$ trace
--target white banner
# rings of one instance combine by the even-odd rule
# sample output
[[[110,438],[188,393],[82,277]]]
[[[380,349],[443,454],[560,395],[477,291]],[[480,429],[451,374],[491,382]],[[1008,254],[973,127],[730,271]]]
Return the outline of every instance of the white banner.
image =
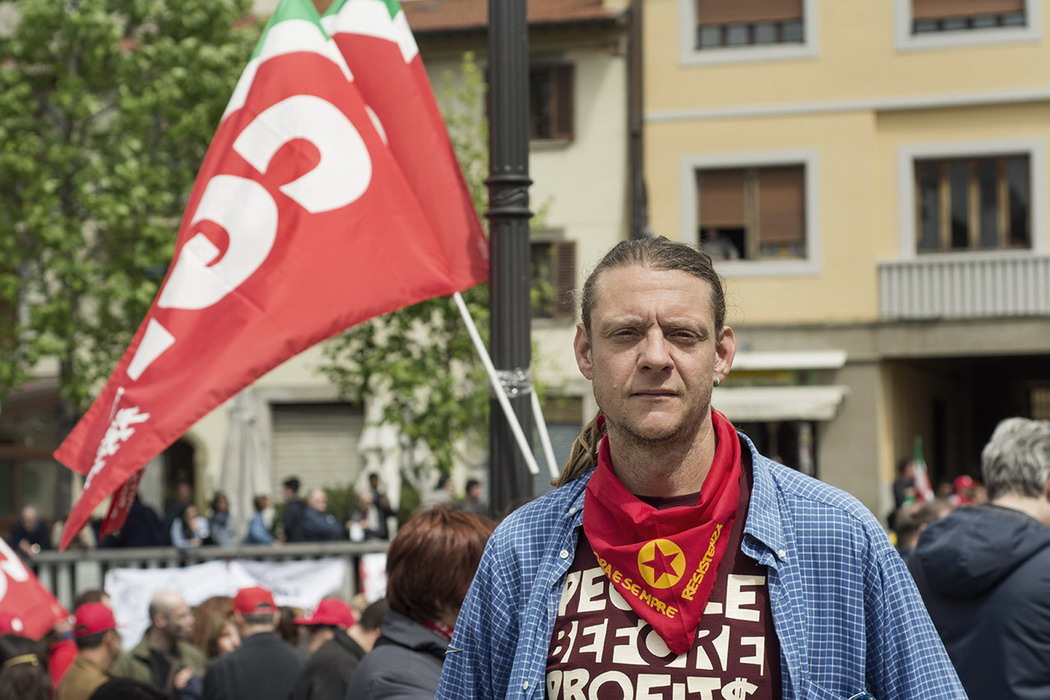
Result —
[[[324,596],[343,597],[348,565],[344,558],[332,557],[326,559],[285,562],[265,562],[246,560],[232,560],[214,561],[182,568],[160,569],[110,569],[105,576],[104,589],[110,595],[124,648],[129,649],[136,645],[149,625],[148,606],[154,594],[161,591],[175,591],[181,594],[192,608],[212,596],[234,596],[238,589],[256,585],[263,586],[271,590],[278,605],[288,605],[311,611]]]
[[[359,566],[359,576],[361,583],[361,592],[368,603],[372,603],[386,596],[387,583],[386,564],[387,554],[383,552],[365,554],[361,556]]]

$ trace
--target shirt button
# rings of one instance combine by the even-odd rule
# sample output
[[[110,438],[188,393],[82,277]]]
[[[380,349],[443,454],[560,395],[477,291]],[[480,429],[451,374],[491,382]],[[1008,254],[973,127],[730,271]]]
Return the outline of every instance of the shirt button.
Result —
[[[529,686],[529,682],[527,681],[526,680],[523,684],[523,688],[524,690],[528,690]]]
[[[787,553],[785,549],[781,549],[779,550],[778,551],[778,556],[783,559],[786,558]]]
[[[559,554],[559,556],[563,559],[567,559],[569,555],[568,551],[566,550],[561,550]]]
[[[578,509],[575,507],[571,507],[568,512],[570,513],[568,514],[574,514],[576,513]]]

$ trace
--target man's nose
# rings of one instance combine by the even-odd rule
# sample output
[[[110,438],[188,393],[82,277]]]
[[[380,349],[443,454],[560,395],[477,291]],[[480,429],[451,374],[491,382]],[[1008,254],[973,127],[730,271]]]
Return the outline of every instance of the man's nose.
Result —
[[[667,340],[659,329],[655,329],[647,333],[640,346],[639,364],[645,368],[659,370],[669,368],[672,364],[669,345]]]

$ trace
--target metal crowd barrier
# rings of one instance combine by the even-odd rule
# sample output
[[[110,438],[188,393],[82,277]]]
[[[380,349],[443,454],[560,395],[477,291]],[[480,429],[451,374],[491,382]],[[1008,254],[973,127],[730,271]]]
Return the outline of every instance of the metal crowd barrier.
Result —
[[[114,568],[133,568],[146,569],[177,568],[216,560],[235,559],[278,562],[343,557],[347,567],[343,594],[347,601],[360,590],[359,558],[368,553],[386,552],[390,542],[376,540],[358,543],[347,541],[225,547],[206,546],[185,550],[170,547],[148,548],[107,548],[91,550],[47,551],[39,552],[29,563],[44,587],[51,591],[68,610],[76,594],[84,590],[103,587],[106,572]]]

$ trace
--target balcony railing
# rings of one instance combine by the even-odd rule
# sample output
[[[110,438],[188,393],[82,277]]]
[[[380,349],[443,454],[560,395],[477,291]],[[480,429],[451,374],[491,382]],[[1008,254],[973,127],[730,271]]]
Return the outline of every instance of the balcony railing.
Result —
[[[911,260],[885,261],[878,264],[880,316],[885,319],[915,319],[1050,315],[1050,256],[1027,253],[958,254],[923,256]]]
[[[365,554],[387,551],[389,543],[384,541],[360,542],[295,543],[275,546],[202,547],[185,551],[170,547],[161,548],[77,550],[63,552],[43,551],[34,558],[31,565],[43,585],[69,609],[76,594],[84,590],[103,587],[106,572],[115,568],[161,569],[182,567],[209,561],[231,559],[277,562],[342,557],[347,566],[343,595],[347,601],[360,589],[358,561]]]

